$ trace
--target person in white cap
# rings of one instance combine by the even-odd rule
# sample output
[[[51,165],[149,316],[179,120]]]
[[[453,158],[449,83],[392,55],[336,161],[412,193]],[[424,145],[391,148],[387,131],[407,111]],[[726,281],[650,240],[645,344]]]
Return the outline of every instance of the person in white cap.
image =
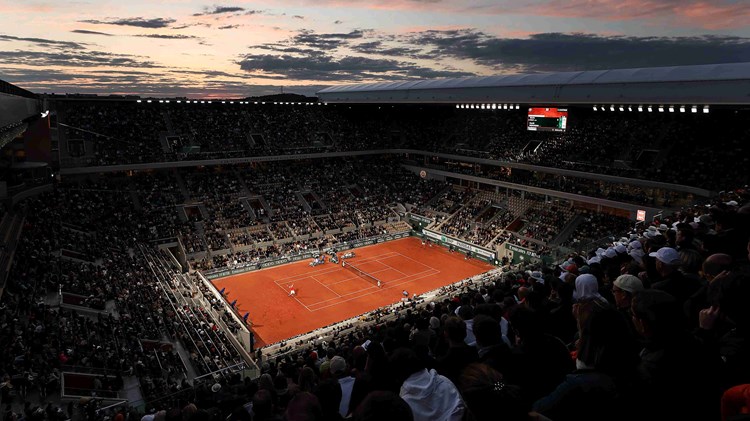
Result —
[[[656,259],[656,269],[662,280],[653,284],[652,288],[664,291],[677,298],[680,302],[684,302],[699,289],[701,285],[699,281],[691,278],[686,277],[678,270],[682,262],[680,254],[674,248],[668,247],[662,247],[657,251],[648,254]]]
[[[632,324],[632,319],[631,304],[632,298],[635,293],[644,289],[643,283],[638,277],[628,274],[617,276],[613,284],[612,290],[617,308],[622,314],[626,316],[627,321]]]

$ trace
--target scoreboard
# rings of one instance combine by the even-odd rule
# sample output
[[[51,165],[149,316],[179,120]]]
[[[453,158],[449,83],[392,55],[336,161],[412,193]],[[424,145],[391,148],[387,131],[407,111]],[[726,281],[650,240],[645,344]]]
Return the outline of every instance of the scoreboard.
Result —
[[[568,111],[564,108],[546,108],[538,107],[536,108],[529,108],[527,122],[527,129],[531,131],[546,131],[563,132],[567,129]]]

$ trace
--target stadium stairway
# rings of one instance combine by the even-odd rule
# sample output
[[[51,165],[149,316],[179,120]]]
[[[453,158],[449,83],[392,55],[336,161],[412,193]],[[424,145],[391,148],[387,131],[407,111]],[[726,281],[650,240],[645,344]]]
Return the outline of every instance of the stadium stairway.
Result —
[[[556,246],[566,241],[579,225],[584,222],[584,218],[582,215],[578,214],[570,221],[550,243],[550,245]]]
[[[186,201],[190,200],[191,196],[191,195],[186,185],[184,180],[181,176],[178,171],[173,171],[172,173],[176,179],[177,185],[179,189],[183,196],[183,200]]]

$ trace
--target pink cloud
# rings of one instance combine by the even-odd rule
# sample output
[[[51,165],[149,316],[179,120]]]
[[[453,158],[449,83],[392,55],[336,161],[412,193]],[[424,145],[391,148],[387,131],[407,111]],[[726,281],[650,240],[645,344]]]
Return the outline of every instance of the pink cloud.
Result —
[[[420,11],[430,13],[450,13],[462,15],[490,14],[495,15],[513,15],[520,14],[561,18],[589,18],[607,21],[643,20],[676,27],[700,28],[714,30],[738,28],[746,26],[750,16],[750,9],[746,1],[718,0],[536,0],[527,1],[507,0],[466,0],[462,2],[456,2],[445,0],[384,0],[376,2],[361,0],[276,0],[276,5],[283,3],[292,5],[319,6],[377,10],[391,10]]]
[[[564,2],[542,0],[515,6],[480,6],[474,10],[482,10],[487,13],[502,14],[525,14],[549,17],[572,18],[589,18],[612,21],[640,20],[661,21],[668,21],[671,26],[684,27],[697,27],[710,30],[730,29],[746,26],[750,15],[750,7],[740,2],[734,3],[724,0],[707,1],[701,0],[571,0]]]

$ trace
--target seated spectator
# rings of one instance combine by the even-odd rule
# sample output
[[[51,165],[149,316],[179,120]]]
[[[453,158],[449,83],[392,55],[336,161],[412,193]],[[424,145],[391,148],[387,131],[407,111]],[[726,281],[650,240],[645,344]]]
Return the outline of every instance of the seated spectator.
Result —
[[[459,421],[463,419],[465,408],[464,402],[456,387],[450,380],[433,370],[427,370],[413,351],[407,348],[400,348],[395,351],[391,357],[390,362],[401,383],[399,396],[411,407],[414,421]]]

